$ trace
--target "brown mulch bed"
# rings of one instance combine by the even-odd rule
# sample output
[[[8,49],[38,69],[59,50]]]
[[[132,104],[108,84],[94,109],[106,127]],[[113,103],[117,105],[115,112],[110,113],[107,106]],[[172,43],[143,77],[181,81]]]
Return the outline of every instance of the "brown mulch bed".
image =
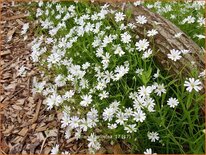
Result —
[[[47,111],[45,105],[42,104],[43,98],[39,95],[33,95],[31,91],[32,87],[32,77],[39,74],[37,69],[31,61],[29,56],[31,52],[29,46],[34,36],[35,23],[28,20],[27,17],[26,6],[19,5],[19,3],[15,3],[3,2],[1,13],[2,17],[1,24],[1,36],[2,40],[0,58],[1,56],[1,75],[0,79],[1,87],[0,105],[1,109],[0,113],[1,115],[1,143],[0,154],[17,154],[15,153],[24,154],[46,154],[50,153],[52,147],[56,144],[60,144],[60,149],[66,150],[72,153],[86,153],[83,144],[76,142],[72,138],[66,141],[63,137],[64,133],[60,126],[60,122],[61,114],[54,110]],[[23,24],[29,22],[30,27],[27,34],[27,38],[25,41],[23,36],[21,35],[21,31]],[[26,77],[18,76],[18,69],[22,66],[26,66]]]

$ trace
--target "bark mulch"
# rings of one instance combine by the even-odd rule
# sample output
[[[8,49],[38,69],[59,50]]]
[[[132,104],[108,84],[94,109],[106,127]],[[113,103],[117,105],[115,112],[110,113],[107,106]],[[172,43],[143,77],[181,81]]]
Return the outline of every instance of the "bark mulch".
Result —
[[[43,103],[42,105],[43,99],[40,95],[33,95],[31,91],[32,89],[32,77],[39,74],[37,69],[30,59],[30,44],[34,37],[35,22],[28,20],[26,10],[28,9],[20,3],[12,2],[14,3],[7,2],[3,2],[1,12],[2,19],[1,20],[1,39],[0,66],[1,70],[0,77],[1,90],[0,95],[1,134],[0,154],[13,154],[17,153],[26,154],[48,154],[53,146],[56,144],[60,144],[61,148],[72,153],[84,153],[85,149],[82,148],[83,144],[75,142],[74,138],[67,140],[63,139],[64,134],[62,129],[60,127],[60,122],[61,114],[54,110],[47,111],[45,106]],[[27,34],[27,38],[23,35],[21,35],[21,31],[23,24],[29,22],[30,27]],[[18,76],[18,69],[22,66],[26,66],[26,76]]]

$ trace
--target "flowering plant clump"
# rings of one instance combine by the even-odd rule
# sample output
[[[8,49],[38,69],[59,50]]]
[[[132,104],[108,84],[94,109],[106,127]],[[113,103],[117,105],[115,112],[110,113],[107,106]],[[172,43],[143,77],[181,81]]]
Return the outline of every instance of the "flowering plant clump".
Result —
[[[204,72],[200,73],[195,71],[186,77],[179,75],[174,76],[170,75],[156,64],[154,60],[155,50],[152,42],[146,38],[137,38],[133,31],[136,27],[136,23],[143,25],[147,23],[147,19],[144,15],[136,17],[135,23],[129,22],[127,13],[112,8],[109,4],[97,5],[91,3],[59,2],[39,2],[34,16],[38,19],[39,26],[37,30],[37,37],[32,43],[32,51],[31,58],[39,67],[43,74],[38,78],[34,78],[33,85],[33,93],[42,93],[46,98],[44,102],[47,106],[48,110],[56,108],[62,111],[61,127],[65,129],[65,139],[69,139],[73,135],[77,140],[86,137],[90,153],[94,153],[101,148],[101,142],[105,140],[103,135],[109,135],[111,138],[105,141],[112,142],[124,141],[131,145],[131,152],[150,154],[153,152],[162,153],[199,153],[203,152],[204,144],[204,119],[198,116],[205,97],[199,92],[204,89],[201,81],[204,77]],[[189,53],[173,49],[172,48],[168,58],[174,61],[181,61],[181,56]],[[152,39],[159,32],[154,28],[146,31],[144,34]],[[52,153],[60,153],[59,143],[52,149]],[[115,135],[129,135],[129,138],[115,138]],[[188,49],[182,49],[184,51]]]
[[[176,1],[168,2],[163,2],[159,1],[153,2],[147,1],[149,2],[139,1],[138,1],[134,4],[138,5],[142,4],[146,7],[168,19],[178,26],[178,27],[194,40],[195,42],[199,44],[200,47],[204,48],[205,46],[205,35],[204,31],[205,27],[205,8],[204,10],[205,5],[205,1],[195,1],[187,0],[189,1],[184,1],[180,2]],[[179,33],[174,36],[176,38],[180,38],[183,33]]]

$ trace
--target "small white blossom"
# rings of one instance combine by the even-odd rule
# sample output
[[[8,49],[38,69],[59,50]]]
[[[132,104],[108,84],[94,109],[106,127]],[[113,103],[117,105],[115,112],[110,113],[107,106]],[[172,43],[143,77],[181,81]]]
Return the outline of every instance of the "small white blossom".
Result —
[[[175,108],[179,103],[179,102],[176,98],[172,98],[172,97],[168,99],[167,104],[168,105],[172,108]]]
[[[152,153],[152,149],[150,147],[149,149],[145,149],[147,150],[143,153],[146,155],[156,155],[158,153]]]
[[[164,84],[161,84],[155,83],[155,86],[156,88],[154,92],[159,96],[161,96],[161,94],[165,94],[166,92],[166,90]]]
[[[23,23],[22,32],[21,30],[21,35],[27,34],[26,33],[29,28],[29,23],[25,23],[24,25]]]
[[[149,139],[150,140],[152,141],[150,142],[154,142],[159,140],[159,134],[156,132],[148,132],[147,135]]]
[[[92,96],[90,95],[84,95],[80,97],[84,100],[80,102],[80,105],[84,107],[87,107],[90,103],[91,105],[92,100]]]
[[[115,49],[114,54],[118,54],[120,57],[125,54],[125,53],[120,46],[117,46],[116,51]]]
[[[154,29],[153,29],[151,31],[150,29],[147,33],[147,36],[150,37],[154,36],[158,34],[158,31]]]
[[[142,74],[144,70],[141,68],[137,68],[136,72],[138,75],[142,75]]]
[[[179,32],[178,34],[177,32],[174,36],[174,38],[180,38],[181,37],[183,33]]]
[[[139,40],[138,43],[137,41],[135,45],[137,50],[141,51],[145,51],[149,46],[149,41],[148,43],[147,39],[142,39],[144,40]]]
[[[17,71],[17,76],[20,76],[25,77],[27,72],[26,69],[26,67],[25,66],[21,66]]]
[[[115,21],[118,22],[123,21],[125,16],[122,12],[118,12],[116,13],[115,14]]]
[[[52,149],[50,154],[59,154],[59,145],[56,144]]]
[[[192,92],[193,89],[198,92],[202,89],[201,83],[202,84],[199,79],[195,80],[194,78],[189,78],[188,81],[185,81],[184,86],[185,86],[187,91],[190,92]]]
[[[132,133],[137,131],[136,124],[133,124],[125,126],[124,131],[125,129],[127,133]]]
[[[142,24],[142,25],[148,22],[147,21],[147,20],[145,16],[141,15],[140,15],[136,17],[136,21],[138,24]]]
[[[145,114],[142,110],[138,110],[137,112],[134,112],[133,117],[134,115],[134,120],[137,122],[142,122],[146,119],[146,115]]]
[[[127,43],[131,42],[131,35],[127,32],[123,32],[125,33],[121,34],[121,40],[123,43]]]
[[[87,140],[89,141],[88,146],[89,148],[93,148],[95,150],[99,150],[100,148],[100,143],[98,141],[97,136],[93,133],[92,132],[90,136],[88,136]]]
[[[109,93],[105,91],[103,91],[103,92],[99,94],[99,96],[101,100],[109,97]]]
[[[179,50],[172,49],[172,51],[171,49],[169,54],[167,54],[168,58],[174,61],[180,60],[182,58],[181,53]]]
[[[149,48],[148,50],[143,53],[142,58],[143,59],[149,58],[152,54],[152,50]]]

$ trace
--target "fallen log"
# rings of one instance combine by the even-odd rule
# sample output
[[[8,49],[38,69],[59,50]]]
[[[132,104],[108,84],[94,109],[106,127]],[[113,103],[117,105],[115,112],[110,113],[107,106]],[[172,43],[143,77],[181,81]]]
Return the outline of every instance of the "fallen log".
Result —
[[[167,69],[171,73],[179,74],[181,70],[184,75],[188,75],[191,71],[195,69],[201,72],[202,71],[204,70],[204,50],[200,48],[197,44],[182,31],[176,26],[168,20],[164,18],[158,14],[151,11],[143,6],[139,5],[140,6],[134,6],[133,4],[129,3],[112,3],[111,5],[116,9],[120,9],[125,12],[129,11],[130,13],[131,11],[131,18],[128,20],[133,23],[137,26],[134,30],[134,33],[138,35],[141,39],[141,37],[147,38],[147,36],[145,36],[145,31],[153,29],[157,29],[158,33],[155,37],[154,35],[153,43],[155,48],[157,52],[155,52],[155,59],[159,65],[160,64],[166,71]],[[190,53],[183,55],[181,59],[175,62],[167,57],[167,53],[168,55],[172,49],[181,50],[185,49],[190,51]],[[147,23],[143,25],[139,24],[136,23],[135,18],[140,15],[144,15],[147,19]],[[175,38],[174,36],[178,33],[182,33],[181,37],[179,38]]]

